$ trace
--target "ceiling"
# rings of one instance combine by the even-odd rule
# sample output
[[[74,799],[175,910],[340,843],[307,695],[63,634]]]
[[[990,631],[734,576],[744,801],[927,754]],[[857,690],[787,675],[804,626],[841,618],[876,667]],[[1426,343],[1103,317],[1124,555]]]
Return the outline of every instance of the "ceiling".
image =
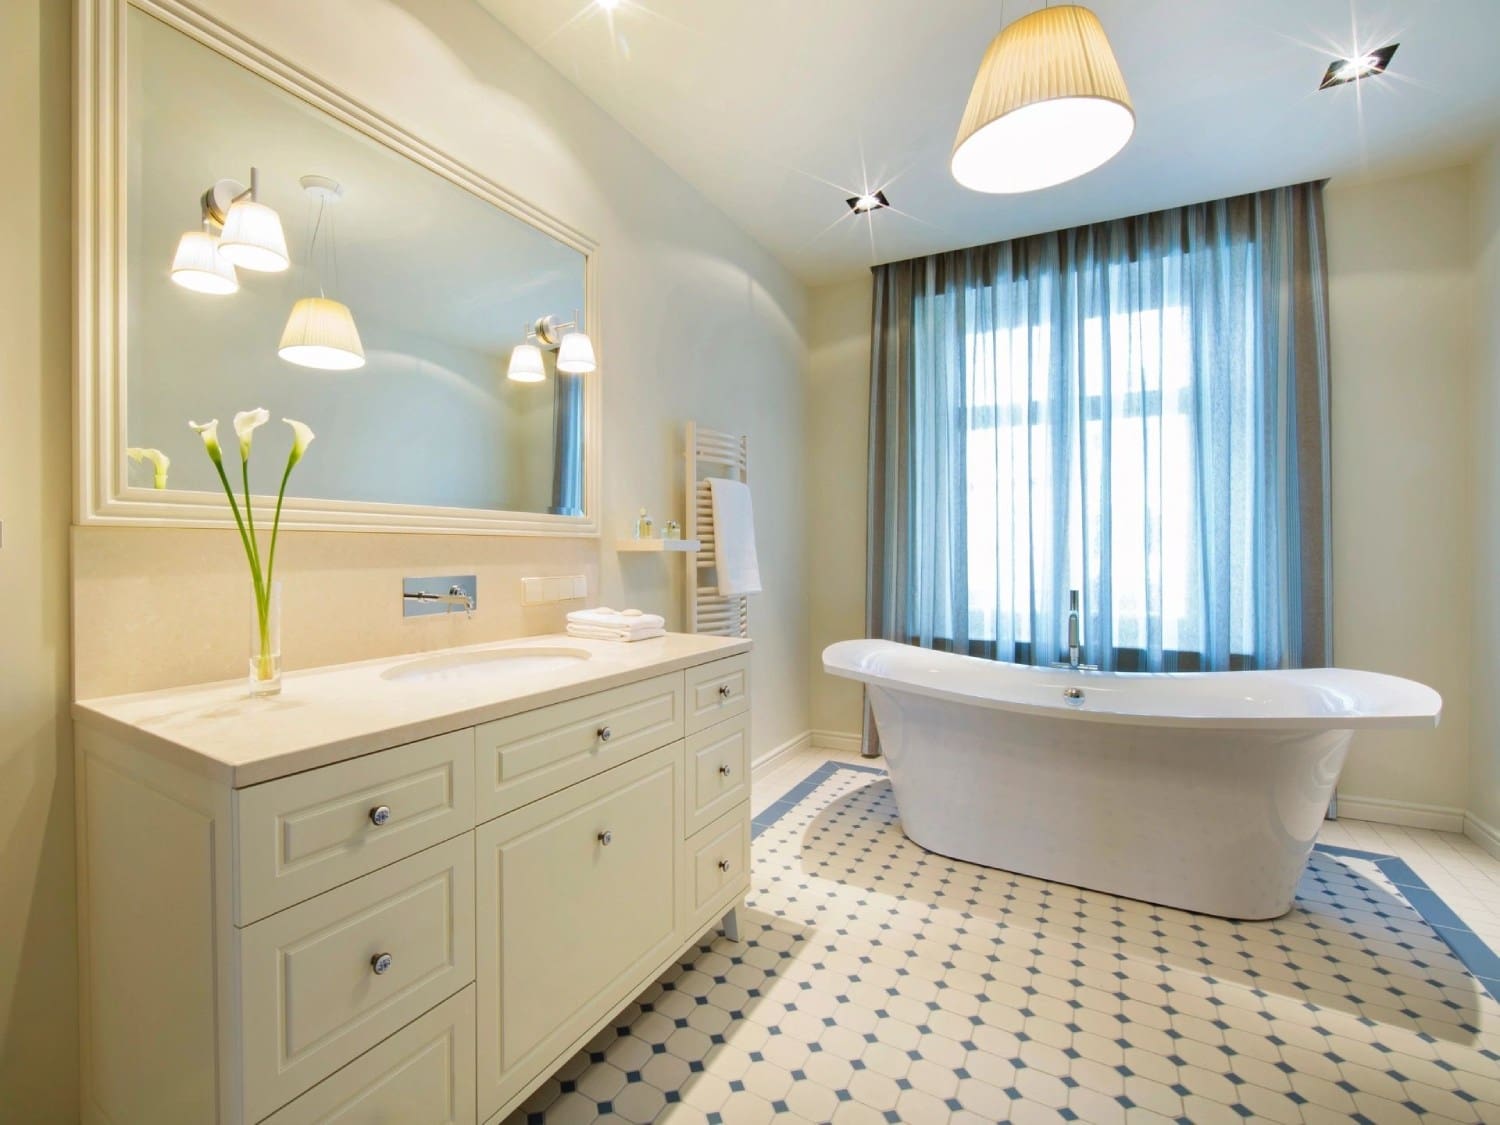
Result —
[[[1088,0],[1109,34],[1136,107],[1137,133],[1121,155],[1101,169],[1066,185],[1023,196],[986,196],[958,187],[946,169],[954,135],[982,52],[1001,25],[1040,5],[1041,0],[626,0],[609,13],[590,0],[479,0],[498,18],[802,278],[813,284],[850,276],[881,262],[1321,177],[1378,174],[1463,158],[1500,131],[1500,0]],[[1319,93],[1315,88],[1332,56],[1401,43],[1387,76]],[[894,209],[855,219],[843,200],[863,189],[885,188]]]

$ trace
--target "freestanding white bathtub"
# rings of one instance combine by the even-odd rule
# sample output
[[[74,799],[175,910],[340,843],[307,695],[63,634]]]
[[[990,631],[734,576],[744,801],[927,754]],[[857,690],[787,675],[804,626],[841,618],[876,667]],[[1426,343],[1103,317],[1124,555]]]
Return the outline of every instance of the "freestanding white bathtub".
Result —
[[[1392,676],[1338,668],[1189,674],[1131,674],[1019,666],[877,640],[855,640],[832,644],[822,654],[826,671],[866,684],[904,832],[927,850],[979,864],[1183,909],[1238,919],[1270,919],[1288,910],[1356,729],[1435,726],[1441,707],[1440,695],[1424,685]]]

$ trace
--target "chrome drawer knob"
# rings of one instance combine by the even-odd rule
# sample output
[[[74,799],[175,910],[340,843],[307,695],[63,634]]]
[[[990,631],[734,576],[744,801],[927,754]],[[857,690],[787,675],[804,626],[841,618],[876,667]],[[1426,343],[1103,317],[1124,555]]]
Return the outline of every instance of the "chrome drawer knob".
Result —
[[[612,737],[612,729],[607,725],[599,728],[597,732],[597,737],[600,742],[605,743],[609,742]]]
[[[369,811],[369,818],[373,825],[377,827],[383,826],[388,823],[391,817],[391,811],[389,807],[384,805],[380,805],[373,808]]]
[[[391,954],[387,952],[374,955],[371,959],[371,964],[373,972],[377,975],[382,975],[389,971],[393,963],[393,958]]]
[[[728,764],[721,764],[718,769],[718,773],[723,777],[727,778],[731,776],[732,772],[732,767]]]
[[[720,686],[718,690],[719,696],[723,699],[728,699],[731,694],[731,687],[727,684],[725,684]]]
[[[730,860],[721,858],[717,864],[719,870],[726,873],[730,870]]]
[[[612,832],[608,829],[599,832],[597,837],[598,841],[601,846],[609,846],[612,842]]]

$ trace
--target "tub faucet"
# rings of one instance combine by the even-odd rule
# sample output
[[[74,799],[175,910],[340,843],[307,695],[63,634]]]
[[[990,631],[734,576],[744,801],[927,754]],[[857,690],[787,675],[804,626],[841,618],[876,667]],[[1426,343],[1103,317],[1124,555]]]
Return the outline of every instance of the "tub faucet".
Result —
[[[1069,605],[1070,609],[1067,627],[1068,661],[1069,669],[1077,670],[1081,667],[1080,654],[1080,623],[1079,619],[1080,591],[1073,588],[1070,592]]]

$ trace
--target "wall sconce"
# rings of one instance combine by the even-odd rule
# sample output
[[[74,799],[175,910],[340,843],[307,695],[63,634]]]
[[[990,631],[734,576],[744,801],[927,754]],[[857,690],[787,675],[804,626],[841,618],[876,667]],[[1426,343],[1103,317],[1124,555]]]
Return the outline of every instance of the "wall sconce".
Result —
[[[282,359],[299,366],[323,370],[351,370],[363,367],[366,362],[361,340],[352,313],[347,305],[326,296],[323,284],[329,273],[337,287],[337,259],[332,218],[327,209],[343,198],[343,187],[336,181],[320,175],[305,175],[299,180],[304,191],[319,204],[308,253],[308,266],[317,280],[318,296],[301,298],[294,303],[278,347],[278,354]],[[331,269],[323,271],[317,262],[317,247],[326,216],[329,229],[323,240]]]
[[[593,372],[598,368],[592,342],[588,335],[578,329],[581,318],[576,309],[574,320],[560,324],[554,316],[544,316],[523,329],[523,343],[514,348],[506,375],[509,379],[521,382],[536,382],[546,378],[541,353],[542,348],[558,351],[556,367],[559,372],[578,374]],[[535,339],[540,346],[530,344]]]
[[[218,295],[232,294],[239,289],[236,267],[263,272],[281,272],[289,266],[289,254],[277,211],[258,201],[258,170],[252,167],[249,187],[234,179],[220,179],[200,196],[203,229],[185,232],[179,242],[170,273],[173,282],[192,291]]]

